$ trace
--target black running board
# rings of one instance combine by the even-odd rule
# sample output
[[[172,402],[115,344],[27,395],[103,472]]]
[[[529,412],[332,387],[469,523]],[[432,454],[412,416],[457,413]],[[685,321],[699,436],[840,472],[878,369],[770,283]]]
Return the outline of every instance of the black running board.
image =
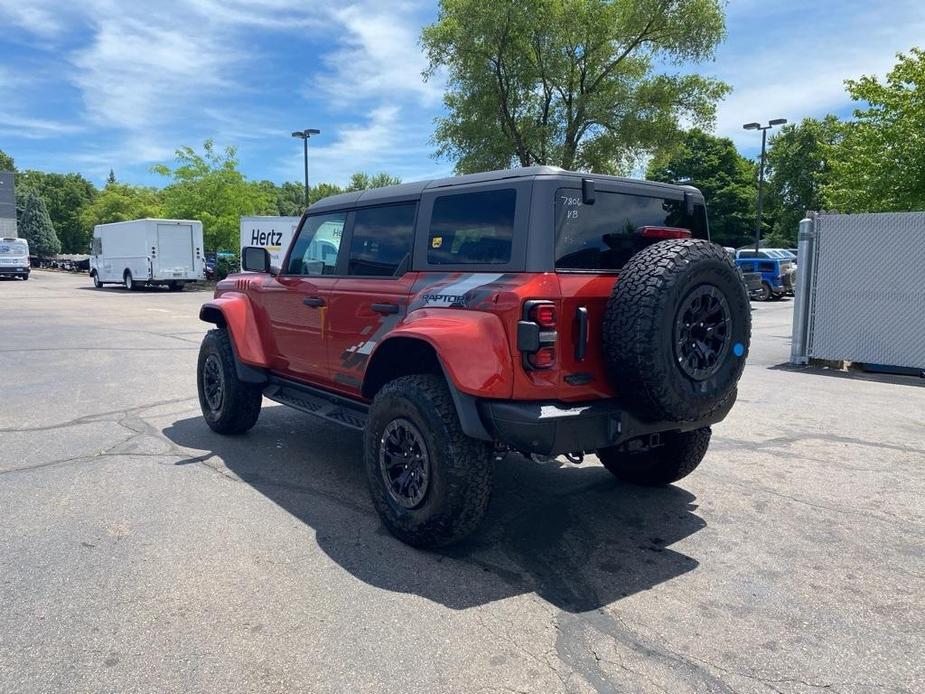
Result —
[[[285,379],[273,376],[264,391],[264,395],[270,399],[298,410],[359,431],[365,430],[368,418],[368,406],[363,403],[354,401],[335,394]]]

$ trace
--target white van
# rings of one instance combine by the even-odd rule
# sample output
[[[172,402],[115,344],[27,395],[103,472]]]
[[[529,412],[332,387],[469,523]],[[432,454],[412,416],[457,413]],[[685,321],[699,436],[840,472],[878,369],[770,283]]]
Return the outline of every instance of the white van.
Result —
[[[0,276],[12,276],[19,277],[24,280],[28,280],[31,270],[28,243],[24,238],[0,238]]]
[[[172,290],[182,290],[184,285],[205,279],[205,261],[202,225],[198,220],[143,219],[98,225],[94,228],[90,261],[90,274],[97,289],[105,284],[122,284],[128,289],[133,290],[146,285],[166,285]]]

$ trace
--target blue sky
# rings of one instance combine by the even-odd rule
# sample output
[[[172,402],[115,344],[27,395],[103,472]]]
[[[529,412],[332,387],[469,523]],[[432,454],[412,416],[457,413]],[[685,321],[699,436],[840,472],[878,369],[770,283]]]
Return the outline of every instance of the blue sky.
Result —
[[[425,83],[419,74],[426,64],[417,43],[420,28],[436,17],[436,2],[418,1],[159,0],[155,3],[122,0],[0,0],[0,148],[14,156],[19,168],[80,172],[100,184],[112,166],[121,181],[156,184],[164,181],[148,171],[153,163],[171,161],[173,151],[182,144],[197,145],[207,137],[238,147],[242,170],[251,179],[301,180],[301,147],[289,134],[293,129],[316,127],[323,133],[312,141],[311,180],[342,182],[354,171],[387,171],[406,180],[450,173],[452,163],[432,159],[433,120],[441,111],[441,77]],[[860,1],[731,0],[727,12],[728,37],[712,63],[680,67],[716,76],[732,84],[735,90],[719,108],[716,132],[732,137],[745,154],[754,155],[757,136],[740,130],[743,122],[779,117],[793,120],[832,112],[848,116],[852,108],[841,83],[846,78],[887,72],[897,52],[925,43],[925,4],[919,0]]]

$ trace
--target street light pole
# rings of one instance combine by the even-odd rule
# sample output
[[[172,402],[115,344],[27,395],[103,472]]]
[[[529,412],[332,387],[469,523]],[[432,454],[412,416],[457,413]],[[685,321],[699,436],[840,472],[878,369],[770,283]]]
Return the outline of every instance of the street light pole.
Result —
[[[775,126],[786,124],[787,119],[771,119],[767,126],[763,126],[759,123],[754,122],[743,125],[743,128],[747,130],[760,130],[762,133],[762,142],[759,173],[756,218],[754,233],[755,243],[755,253],[757,257],[760,250],[760,240],[761,222],[763,210],[763,192],[764,176],[766,153],[766,143],[767,131]]]
[[[320,130],[316,129],[307,129],[300,131],[295,131],[291,133],[292,137],[301,139],[303,140],[304,160],[304,201],[306,210],[309,205],[309,189],[308,166],[308,141],[312,135],[320,134]]]

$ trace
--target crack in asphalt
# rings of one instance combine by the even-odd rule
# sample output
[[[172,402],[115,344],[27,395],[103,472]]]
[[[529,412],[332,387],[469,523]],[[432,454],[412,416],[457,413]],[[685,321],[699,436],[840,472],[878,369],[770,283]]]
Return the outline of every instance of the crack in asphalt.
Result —
[[[0,428],[0,433],[22,433],[42,431],[50,431],[83,425],[88,423],[109,422],[118,423],[119,419],[131,414],[135,414],[166,405],[197,400],[199,397],[185,397],[164,400],[125,409],[107,411],[83,416],[70,420],[54,424],[31,427],[7,428]]]

